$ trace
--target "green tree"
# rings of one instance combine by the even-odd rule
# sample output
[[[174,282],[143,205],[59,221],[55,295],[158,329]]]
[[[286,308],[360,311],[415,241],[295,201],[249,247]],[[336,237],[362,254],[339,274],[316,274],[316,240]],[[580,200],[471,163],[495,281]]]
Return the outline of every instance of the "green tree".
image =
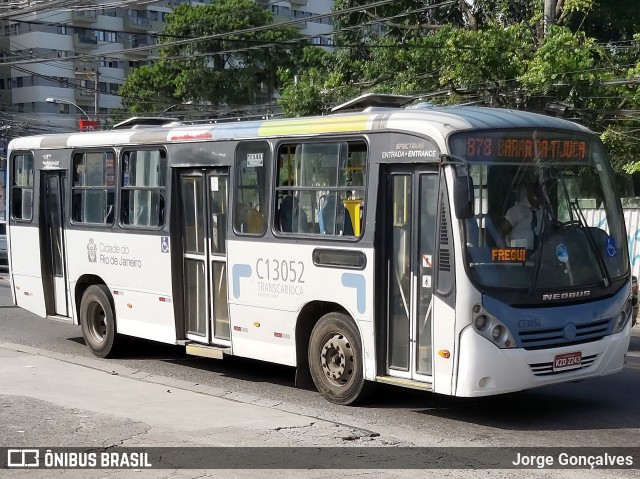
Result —
[[[638,0],[458,0],[451,2],[432,0],[400,0],[373,8],[364,0],[336,0],[334,11],[357,7],[355,11],[335,17],[336,50],[310,69],[296,70],[299,80],[294,83],[283,77],[282,103],[287,114],[297,115],[327,112],[333,106],[361,93],[378,92],[415,95],[437,103],[473,103],[555,113],[584,124],[600,133],[612,152],[616,170],[640,171],[640,140],[636,140],[640,125],[640,38],[632,39],[640,23],[640,11],[634,7]]]
[[[210,4],[194,6],[185,4],[178,6],[168,17],[166,27],[160,42],[160,60],[153,65],[139,68],[126,80],[121,92],[127,107],[133,111],[159,111],[176,102],[186,102],[231,108],[238,105],[251,105],[268,102],[277,87],[277,71],[290,65],[292,56],[297,55],[298,44],[291,41],[299,39],[299,32],[293,28],[272,26],[273,20],[271,13],[251,0],[218,0]]]

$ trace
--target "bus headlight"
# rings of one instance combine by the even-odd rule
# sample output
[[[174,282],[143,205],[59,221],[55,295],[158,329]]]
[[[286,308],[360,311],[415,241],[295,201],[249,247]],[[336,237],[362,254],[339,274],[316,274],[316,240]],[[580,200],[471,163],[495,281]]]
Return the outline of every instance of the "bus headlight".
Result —
[[[491,333],[492,333],[492,337],[494,341],[498,340],[502,335],[502,326],[498,325],[497,325],[493,327]]]
[[[475,305],[473,309],[473,319],[472,321],[474,329],[479,334],[494,343],[498,347],[503,349],[515,347],[515,340],[506,326],[496,318],[492,316],[482,309],[479,305]]]
[[[474,323],[476,330],[482,330],[486,324],[488,318],[484,315],[480,315],[475,318]]]
[[[620,332],[625,328],[627,323],[631,319],[632,306],[632,302],[631,297],[626,301],[622,310],[616,319],[616,323],[613,330],[612,335]]]

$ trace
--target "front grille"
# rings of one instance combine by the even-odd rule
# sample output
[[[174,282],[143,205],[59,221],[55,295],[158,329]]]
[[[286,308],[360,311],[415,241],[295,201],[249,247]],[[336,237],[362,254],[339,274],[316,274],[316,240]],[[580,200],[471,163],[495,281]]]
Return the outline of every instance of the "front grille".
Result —
[[[612,319],[605,319],[593,322],[573,325],[565,325],[562,327],[539,330],[530,330],[518,332],[520,340],[524,349],[531,350],[566,346],[599,340],[606,336],[609,331]],[[574,326],[570,328],[567,326]]]
[[[553,361],[549,362],[529,364],[532,372],[536,376],[544,376],[557,375],[575,371],[587,368],[593,365],[597,358],[597,354],[586,356],[582,357],[580,366],[568,369],[565,369],[557,371],[553,371]]]

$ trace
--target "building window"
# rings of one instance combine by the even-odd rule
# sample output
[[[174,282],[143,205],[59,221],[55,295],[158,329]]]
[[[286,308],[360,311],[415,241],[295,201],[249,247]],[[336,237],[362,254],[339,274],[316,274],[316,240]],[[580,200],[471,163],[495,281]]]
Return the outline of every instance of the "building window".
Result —
[[[26,221],[31,221],[33,214],[33,193],[34,171],[34,159],[32,155],[28,154],[21,154],[13,156],[13,163],[12,214],[14,219]]]
[[[63,35],[67,35],[67,27],[64,25],[58,25],[57,28],[57,34]]]
[[[118,61],[115,59],[102,58],[100,61],[100,66],[110,68],[118,68]]]
[[[99,15],[102,15],[111,17],[115,17],[117,16],[117,12],[115,8],[109,8],[101,7],[98,11]]]
[[[121,221],[123,225],[129,226],[160,228],[164,225],[165,209],[167,161],[165,153],[159,150],[143,150],[137,151],[125,152],[122,162]]]
[[[89,152],[74,154],[73,159],[72,217],[74,223],[112,224],[115,192],[115,157],[113,152]]]
[[[359,236],[361,232],[365,195],[367,146],[363,140],[344,142],[296,143],[281,145],[278,150],[278,172],[276,188],[276,207],[275,230],[285,233],[294,233],[315,234],[331,236]]]

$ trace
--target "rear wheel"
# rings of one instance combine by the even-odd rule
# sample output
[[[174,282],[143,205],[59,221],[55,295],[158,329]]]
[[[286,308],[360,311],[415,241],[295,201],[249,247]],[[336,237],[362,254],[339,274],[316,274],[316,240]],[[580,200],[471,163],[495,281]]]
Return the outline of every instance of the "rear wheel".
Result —
[[[318,391],[329,401],[337,404],[346,405],[353,404],[364,399],[365,387],[362,347],[359,332],[353,320],[349,317],[341,313],[330,313],[323,316],[316,324],[311,333],[308,355],[311,375]]]
[[[119,341],[116,332],[115,318],[109,289],[104,285],[93,285],[86,290],[82,298],[80,308],[80,318],[83,335],[86,343],[95,355],[99,357],[113,357],[116,352]]]

